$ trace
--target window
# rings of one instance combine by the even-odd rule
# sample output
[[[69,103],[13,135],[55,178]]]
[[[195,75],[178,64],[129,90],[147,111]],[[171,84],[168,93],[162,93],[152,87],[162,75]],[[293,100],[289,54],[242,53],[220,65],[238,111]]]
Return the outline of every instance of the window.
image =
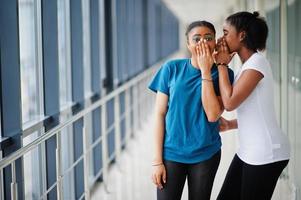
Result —
[[[41,4],[40,0],[18,0],[19,24],[20,60],[21,84],[22,117],[23,127],[25,130],[28,125],[36,122],[43,114],[43,84],[41,48],[42,43],[41,38]],[[24,178],[24,191],[25,199],[39,199],[42,193],[44,185],[42,179],[43,175],[41,169],[43,169],[42,164],[41,148],[39,147],[24,155]],[[43,130],[31,134],[23,139],[23,145],[26,145],[38,137]]]
[[[59,72],[59,89],[60,109],[65,112],[62,112],[61,121],[66,121],[72,114],[70,109],[72,101],[71,74],[71,60],[70,37],[70,4],[69,0],[58,0],[57,4],[58,36],[58,40]],[[62,181],[63,199],[75,199],[74,194],[75,194],[74,187],[74,170],[69,170],[69,169],[73,163],[74,158],[73,153],[73,130],[71,125],[61,131],[61,138],[60,142],[61,144],[62,172],[63,177]]]
[[[92,94],[91,85],[91,60],[90,39],[90,18],[89,1],[82,1],[83,29],[83,58],[84,78],[84,93],[85,98],[89,98]]]
[[[67,0],[58,0],[57,4],[58,8],[58,41],[59,69],[59,82],[60,108],[62,109],[67,106],[70,106],[71,98],[71,70],[70,63],[71,65],[70,54],[70,14],[69,9],[70,11],[69,1]]]
[[[39,12],[41,11],[40,6],[40,0],[19,0],[19,25],[20,47],[21,86],[22,110],[22,115],[23,123],[27,123],[36,119],[43,114],[43,107],[42,103],[43,99],[42,93],[43,83],[42,78],[41,55],[40,57],[41,47],[40,49],[41,41],[41,25],[40,20],[41,18]]]

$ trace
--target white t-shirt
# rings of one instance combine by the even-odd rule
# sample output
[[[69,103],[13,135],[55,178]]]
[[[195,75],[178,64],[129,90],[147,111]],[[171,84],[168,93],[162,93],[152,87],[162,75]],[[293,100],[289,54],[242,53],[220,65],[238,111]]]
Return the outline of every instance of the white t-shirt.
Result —
[[[241,104],[237,109],[238,132],[239,142],[239,148],[237,154],[241,160],[252,165],[261,165],[289,159],[290,157],[290,148],[288,138],[281,130],[277,122],[274,108],[273,79],[271,68],[269,63],[263,55],[259,53],[254,53],[242,66],[235,78],[235,82],[238,80],[243,71],[250,69],[258,71],[264,76],[252,92]]]

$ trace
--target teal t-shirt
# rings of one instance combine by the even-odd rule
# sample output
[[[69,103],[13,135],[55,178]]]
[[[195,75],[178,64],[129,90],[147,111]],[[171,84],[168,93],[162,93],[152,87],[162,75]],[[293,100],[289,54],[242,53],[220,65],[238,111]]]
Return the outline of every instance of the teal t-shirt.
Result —
[[[197,163],[211,158],[214,154],[220,150],[221,146],[221,139],[219,133],[219,129],[218,122],[209,122],[203,107],[201,99],[201,89],[202,85],[201,76],[201,71],[193,67],[190,59],[179,59],[170,61],[164,64],[155,75],[148,88],[155,92],[159,91],[169,96],[168,103],[168,107],[165,119],[165,128],[163,152],[163,159],[183,163]],[[220,95],[218,81],[218,71],[217,66],[213,65],[211,72],[215,91],[218,96]],[[230,69],[228,70],[231,83],[233,82],[234,76],[233,71]]]

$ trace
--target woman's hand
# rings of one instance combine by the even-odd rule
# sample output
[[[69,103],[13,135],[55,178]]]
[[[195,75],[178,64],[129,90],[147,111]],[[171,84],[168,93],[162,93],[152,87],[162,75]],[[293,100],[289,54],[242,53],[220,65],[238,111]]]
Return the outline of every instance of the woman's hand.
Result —
[[[228,65],[232,59],[235,54],[235,53],[230,54],[228,45],[227,44],[224,38],[222,37],[223,38],[219,38],[217,42],[217,50],[214,54],[214,59],[216,63],[222,63]]]
[[[163,183],[166,183],[166,170],[164,165],[163,163],[158,165],[153,166],[153,170],[152,177],[153,182],[159,189],[163,189]]]
[[[225,119],[226,118],[220,117],[219,122],[219,128],[220,132],[224,132],[225,131],[230,130],[230,121]]]
[[[211,73],[210,72],[214,62],[213,57],[213,56],[210,51],[210,49],[208,45],[206,40],[201,39],[196,46],[197,63],[199,68],[202,72],[202,73],[207,72]]]

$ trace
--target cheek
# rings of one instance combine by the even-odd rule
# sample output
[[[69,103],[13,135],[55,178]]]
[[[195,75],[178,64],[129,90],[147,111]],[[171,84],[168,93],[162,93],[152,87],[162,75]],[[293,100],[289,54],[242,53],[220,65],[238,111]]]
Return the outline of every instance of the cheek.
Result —
[[[188,50],[191,51],[189,52],[193,54],[194,52],[195,46],[190,44],[189,46],[188,44]]]
[[[224,36],[225,39],[227,43],[230,43],[231,42],[231,38],[227,35],[228,36]]]

